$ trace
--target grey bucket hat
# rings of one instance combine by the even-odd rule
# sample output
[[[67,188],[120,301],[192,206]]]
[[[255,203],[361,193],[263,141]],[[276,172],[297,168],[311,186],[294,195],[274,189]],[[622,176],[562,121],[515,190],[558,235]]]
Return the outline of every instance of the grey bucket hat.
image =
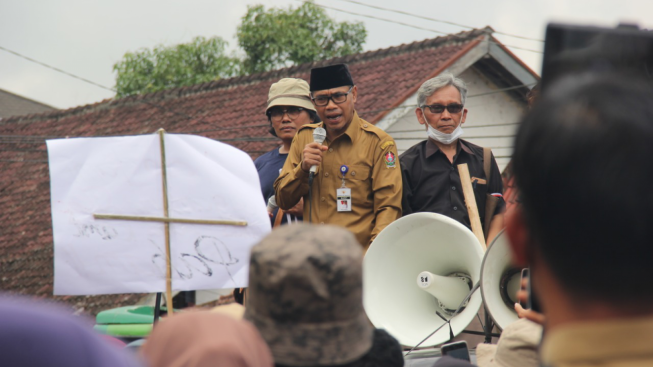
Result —
[[[371,349],[373,340],[373,327],[368,320],[363,308],[362,297],[362,249],[353,235],[344,228],[326,225],[294,224],[276,229],[252,249],[250,262],[249,281],[245,318],[255,324],[270,347],[276,363],[291,366],[312,366],[345,364],[359,359]]]

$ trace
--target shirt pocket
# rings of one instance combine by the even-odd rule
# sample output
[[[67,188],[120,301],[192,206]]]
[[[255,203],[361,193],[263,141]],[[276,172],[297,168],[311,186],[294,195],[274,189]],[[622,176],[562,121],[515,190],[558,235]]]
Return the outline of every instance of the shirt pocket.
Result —
[[[372,207],[373,203],[372,197],[373,197],[371,181],[371,168],[364,165],[349,165],[349,171],[346,176],[346,186],[351,188],[352,192],[352,203],[354,212],[361,209],[365,208],[366,210]]]
[[[485,214],[484,209],[485,211],[485,207],[486,195],[488,190],[488,186],[486,181],[483,177],[482,179],[474,183],[474,180],[472,180],[472,185],[474,193],[476,199],[477,207],[480,217],[484,218]]]
[[[345,177],[354,181],[364,181],[370,178],[370,176],[371,168],[367,166],[361,165],[354,165],[350,166],[349,171]]]
[[[485,195],[486,192],[487,194],[487,188],[488,188],[486,180],[484,178],[478,179],[476,177],[472,177],[471,179],[472,187],[478,199],[479,195]]]

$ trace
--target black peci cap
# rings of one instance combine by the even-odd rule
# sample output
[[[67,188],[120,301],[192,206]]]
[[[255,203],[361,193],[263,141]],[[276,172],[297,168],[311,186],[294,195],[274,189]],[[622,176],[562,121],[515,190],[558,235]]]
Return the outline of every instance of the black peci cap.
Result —
[[[324,67],[311,69],[310,84],[310,92],[329,89],[350,85],[354,85],[353,79],[348,68],[347,64],[337,64]]]

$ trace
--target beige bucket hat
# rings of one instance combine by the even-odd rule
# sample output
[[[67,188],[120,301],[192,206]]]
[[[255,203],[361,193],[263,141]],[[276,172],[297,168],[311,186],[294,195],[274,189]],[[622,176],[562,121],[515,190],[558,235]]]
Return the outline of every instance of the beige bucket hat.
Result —
[[[301,79],[291,78],[284,78],[271,85],[269,92],[266,111],[275,106],[295,106],[304,108],[309,110],[316,111],[314,106],[310,98],[309,86],[307,82]]]

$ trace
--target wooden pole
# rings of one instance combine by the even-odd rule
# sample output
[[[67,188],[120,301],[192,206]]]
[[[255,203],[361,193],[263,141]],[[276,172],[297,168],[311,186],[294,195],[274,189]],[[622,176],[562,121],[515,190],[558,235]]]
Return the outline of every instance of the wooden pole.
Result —
[[[172,272],[171,265],[170,231],[170,226],[169,222],[165,222],[164,221],[166,254],[166,303],[168,316],[172,316],[173,310],[171,276]],[[165,145],[164,138],[165,132],[162,128],[158,130],[160,141],[160,152],[161,156],[162,178],[164,217],[168,219],[169,215],[168,195],[167,186],[167,173],[166,166]]]
[[[482,227],[474,193],[467,164],[459,164],[458,169],[468,214],[470,219],[472,230],[485,252],[486,249],[486,245]]]

